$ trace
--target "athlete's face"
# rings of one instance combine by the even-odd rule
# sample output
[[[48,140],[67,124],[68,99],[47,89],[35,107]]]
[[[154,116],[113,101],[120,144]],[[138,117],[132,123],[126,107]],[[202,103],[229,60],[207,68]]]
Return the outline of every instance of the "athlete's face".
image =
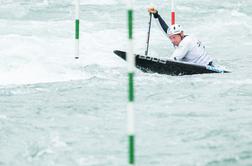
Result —
[[[170,41],[172,42],[174,46],[178,46],[182,39],[181,35],[179,34],[175,34],[177,35],[173,35],[169,36]]]

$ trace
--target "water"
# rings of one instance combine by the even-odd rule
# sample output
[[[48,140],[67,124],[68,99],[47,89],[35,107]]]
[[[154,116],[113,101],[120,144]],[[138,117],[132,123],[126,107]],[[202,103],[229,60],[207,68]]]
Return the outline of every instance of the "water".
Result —
[[[56,165],[97,166],[110,166],[127,165],[127,143],[126,120],[127,90],[127,68],[125,62],[113,55],[112,51],[116,49],[127,50],[126,7],[124,2],[113,0],[87,1],[81,0],[81,39],[80,48],[81,56],[79,61],[74,60],[74,1],[64,0],[58,2],[50,0],[0,0],[0,140],[0,165],[7,166],[17,165],[22,166]],[[135,109],[136,115],[136,164],[144,166],[161,166],[165,165],[180,166],[252,166],[252,112],[252,72],[251,68],[252,36],[252,1],[246,0],[230,0],[226,1],[208,0],[181,0],[176,2],[177,22],[183,25],[187,33],[196,35],[206,44],[208,52],[216,58],[218,63],[231,70],[231,74],[211,74],[175,77],[156,74],[149,74],[136,71],[135,83],[136,97]],[[160,14],[169,21],[170,1],[152,1],[140,0],[135,2],[134,32],[136,53],[144,53],[148,22],[147,6],[151,3],[158,7]],[[149,55],[166,58],[172,53],[173,49],[169,41],[162,33],[157,25],[152,23]]]

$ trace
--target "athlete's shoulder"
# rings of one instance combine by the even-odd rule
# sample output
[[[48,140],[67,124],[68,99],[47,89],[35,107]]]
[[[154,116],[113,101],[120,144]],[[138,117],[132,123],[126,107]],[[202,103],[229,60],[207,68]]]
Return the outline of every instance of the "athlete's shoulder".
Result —
[[[191,36],[187,35],[186,35],[180,43],[179,45],[182,46],[189,46],[192,42],[192,40]]]
[[[197,43],[198,40],[195,36],[191,35],[187,35],[187,37],[186,35],[182,41],[183,44],[188,45],[194,45],[192,44]]]
[[[186,35],[184,39],[182,40],[188,41],[186,42],[198,40],[196,36],[192,35]]]

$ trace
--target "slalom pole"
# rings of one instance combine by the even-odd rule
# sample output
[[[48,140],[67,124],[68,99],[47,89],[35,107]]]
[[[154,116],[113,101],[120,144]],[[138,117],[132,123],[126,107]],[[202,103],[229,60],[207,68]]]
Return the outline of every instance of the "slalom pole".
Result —
[[[75,7],[75,59],[79,59],[79,28],[80,20],[79,22],[80,14],[80,0],[75,0],[75,4],[76,2]]]
[[[152,14],[150,12],[150,17],[148,30],[147,37],[147,42],[145,43],[147,43],[146,47],[145,56],[149,55],[148,54],[149,42],[150,36],[151,22],[152,18]]]
[[[171,25],[175,24],[175,13],[174,4],[174,0],[171,0]]]
[[[134,73],[135,61],[135,57],[133,53],[133,0],[128,0],[128,7],[127,11],[128,17],[128,31],[129,49],[127,54],[128,70],[128,95],[127,114],[128,134],[128,159],[129,165],[134,165],[135,163],[135,144],[134,125],[134,114],[133,110],[134,102]]]

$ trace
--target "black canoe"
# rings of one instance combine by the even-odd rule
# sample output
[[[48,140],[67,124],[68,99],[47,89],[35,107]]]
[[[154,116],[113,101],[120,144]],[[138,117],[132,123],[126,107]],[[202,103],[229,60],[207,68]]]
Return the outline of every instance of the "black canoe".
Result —
[[[204,66],[190,63],[174,61],[170,60],[161,59],[153,57],[146,56],[140,55],[135,55],[136,61],[136,67],[142,71],[145,72],[155,73],[171,75],[190,75],[194,74],[213,73],[229,73],[229,71],[228,71],[211,66]],[[123,59],[126,60],[126,52],[118,50],[114,50],[114,53]]]

